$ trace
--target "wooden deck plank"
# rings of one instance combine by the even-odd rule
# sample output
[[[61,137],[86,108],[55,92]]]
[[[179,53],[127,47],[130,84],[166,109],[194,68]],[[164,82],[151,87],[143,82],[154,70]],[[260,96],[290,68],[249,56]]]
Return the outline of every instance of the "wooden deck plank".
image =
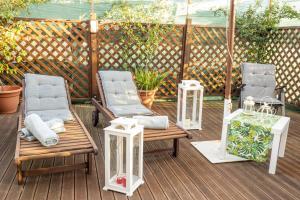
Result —
[[[60,199],[62,190],[62,183],[63,173],[54,173],[56,174],[52,174],[50,186],[47,199],[49,200],[56,199]],[[59,158],[55,158],[54,165],[55,166],[62,166],[64,163],[64,158],[60,157]]]
[[[20,196],[19,200],[29,200],[34,199],[35,192],[38,186],[39,186],[38,182],[40,177],[36,176],[37,177],[30,177],[26,180],[26,184],[24,184],[24,189]],[[42,167],[43,161],[44,160],[37,160],[39,161],[34,161],[32,165],[32,168],[37,168]]]
[[[14,180],[15,175],[16,173],[16,169],[15,164],[13,160],[13,158],[10,162],[10,164],[4,175],[5,176],[1,179],[0,186],[0,200],[6,199],[5,198],[9,191]]]
[[[292,199],[299,199],[300,193],[300,174],[299,170],[300,158],[300,151],[299,147],[300,137],[299,133],[300,125],[300,113],[286,112],[291,118],[290,129],[287,142],[285,157],[278,160],[276,176],[268,174],[268,163],[243,162],[214,165],[208,162],[189,142],[193,141],[219,139],[221,133],[222,111],[222,103],[216,102],[204,102],[203,131],[193,131],[193,140],[181,139],[179,157],[173,158],[169,153],[151,154],[145,154],[144,175],[145,183],[130,197],[110,191],[103,191],[104,181],[104,167],[103,134],[101,125],[93,127],[91,121],[91,114],[93,107],[89,105],[76,105],[76,110],[99,148],[99,154],[93,157],[93,169],[91,175],[86,175],[82,169],[75,172],[67,172],[60,174],[45,175],[37,177],[26,177],[24,185],[18,186],[16,178],[16,169],[13,161],[16,136],[16,115],[0,115],[0,199],[14,200],[25,199],[73,200],[77,199],[130,200],[179,199],[183,200],[190,199],[198,200],[205,199]],[[64,162],[72,164],[85,158],[76,156],[71,157],[40,160],[32,162],[25,162],[24,168],[34,168],[38,166],[50,166],[63,164]],[[154,109],[168,115],[171,120],[175,120],[176,114],[175,103],[154,103]],[[151,150],[163,147],[171,147],[171,141],[157,142],[145,143],[145,150]],[[73,125],[69,125],[70,129],[74,129]],[[24,145],[29,143],[21,141]]]
[[[38,182],[38,186],[35,193],[34,200],[46,200],[48,196],[49,189],[51,181],[51,174],[46,174],[48,175],[39,176]],[[48,167],[53,166],[54,162],[54,158],[47,158],[49,159],[45,159],[43,164],[42,167]],[[29,177],[29,179],[36,178],[34,177]],[[36,162],[35,160],[34,162]]]
[[[75,180],[74,182],[75,172],[73,171],[69,171],[71,172],[65,172],[63,175],[62,186],[61,195],[62,193],[61,198],[63,200],[73,200],[75,199],[75,195],[74,188]],[[65,158],[65,164],[73,165],[74,163],[74,156],[70,156],[70,157]]]
[[[85,169],[80,169],[82,170],[76,170],[75,173],[75,200],[87,200],[87,185],[86,174]],[[79,156],[75,156],[75,163],[81,163],[85,161],[84,156],[85,155],[77,155]]]
[[[90,131],[91,134],[94,140],[98,147],[98,151],[99,151],[97,156],[95,156],[95,160],[96,170],[97,174],[93,174],[94,176],[97,175],[98,179],[99,189],[98,187],[100,194],[100,198],[104,200],[106,199],[110,200],[111,199],[115,199],[112,191],[105,191],[101,189],[104,187],[104,176],[105,178],[104,171],[104,158],[103,145],[100,138],[104,136],[101,134],[102,128],[98,126],[99,127],[93,127],[92,122],[91,115],[87,115],[89,116],[86,116],[86,121],[89,122],[85,124],[88,131]],[[76,110],[79,115],[85,113],[82,113],[82,109],[81,108],[80,110],[78,106]],[[84,106],[85,108],[91,112],[92,112],[93,108],[89,106],[88,107]]]
[[[180,197],[179,196],[171,185],[170,183],[164,175],[162,171],[160,170],[152,159],[149,159],[145,160],[145,168],[148,168],[149,170],[152,174],[157,182],[160,186],[164,192],[168,199],[173,200],[180,199]]]
[[[7,196],[4,198],[7,200],[17,200],[21,197],[20,196],[24,190],[26,183],[26,182],[29,177],[25,177],[24,181],[24,185],[22,186],[18,185],[18,180],[17,182],[16,174],[15,174],[13,183],[12,184],[9,191],[8,192]],[[25,162],[24,166],[23,164],[24,169],[30,169],[33,162],[31,161],[27,162]]]
[[[207,199],[207,198],[198,188],[196,184],[194,184],[193,179],[194,178],[187,176],[188,175],[184,174],[184,170],[178,166],[177,162],[172,158],[173,159],[165,160],[164,163],[170,171],[172,171],[175,176],[177,176],[178,179],[180,179],[181,183],[188,191],[192,199],[198,200]]]

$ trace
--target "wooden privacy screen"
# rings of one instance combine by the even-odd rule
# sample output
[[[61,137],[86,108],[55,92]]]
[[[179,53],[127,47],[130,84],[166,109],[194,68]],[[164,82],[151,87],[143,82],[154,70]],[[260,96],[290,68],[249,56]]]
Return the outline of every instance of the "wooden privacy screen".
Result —
[[[155,71],[164,72],[168,72],[169,76],[165,80],[165,84],[160,87],[157,95],[163,97],[175,97],[177,90],[177,82],[180,71],[180,67],[182,63],[182,44],[183,25],[174,26],[172,30],[165,35],[162,35],[164,41],[159,45],[158,50],[156,55],[153,59],[150,64],[151,69]],[[132,61],[129,63],[124,61],[121,56],[122,50],[122,45],[120,41],[120,31],[121,27],[116,24],[107,24],[101,25],[100,23],[97,37],[98,47],[98,68],[101,69],[115,69],[113,70],[124,69],[125,67],[132,68],[137,67],[142,61],[135,52],[136,47],[132,46],[133,52],[130,56]]]
[[[17,73],[12,75],[1,75],[1,79],[10,84],[19,84],[25,72],[58,75],[62,76],[70,83],[72,99],[87,99],[96,93],[95,73],[99,69],[124,69],[125,63],[122,59],[122,45],[119,40],[121,27],[116,24],[100,24],[97,34],[89,33],[89,21],[78,21],[22,19],[28,23],[28,27],[19,39],[19,47],[28,52],[21,64],[11,63],[10,66],[16,69]],[[175,25],[163,38],[156,55],[150,65],[154,71],[166,71],[170,73],[165,82],[159,89],[158,97],[175,97],[177,89],[177,83],[182,79],[197,79],[205,86],[205,95],[224,95],[224,90],[227,47],[226,42],[226,29],[221,27],[205,27],[197,25],[191,25],[191,20],[185,25]],[[300,106],[300,27],[291,27],[289,28],[282,28],[269,38],[267,62],[275,64],[277,68],[276,74],[278,85],[286,85],[286,100],[292,104]],[[248,50],[251,44],[242,42],[238,36],[235,38],[233,76],[233,93],[241,81],[240,74],[240,64],[247,61],[249,56]],[[133,52],[130,63],[126,62],[127,66],[131,68],[139,65],[141,61]]]
[[[2,76],[2,79],[9,84],[20,84],[24,73],[34,73],[54,75],[58,75],[63,77],[70,83],[71,94],[73,98],[90,98],[89,81],[90,77],[89,56],[89,49],[88,45],[89,31],[88,23],[85,21],[72,21],[50,20],[40,20],[22,19],[26,24],[27,28],[23,32],[19,41],[19,48],[25,50],[27,54],[23,59],[23,63],[10,63],[11,68],[16,69],[16,74]]]
[[[278,85],[286,85],[286,100],[290,103],[295,105],[300,106],[300,27],[295,28],[283,28],[278,31],[273,35],[269,42],[267,46],[268,55],[267,60],[268,63],[272,63],[276,65],[276,78]]]

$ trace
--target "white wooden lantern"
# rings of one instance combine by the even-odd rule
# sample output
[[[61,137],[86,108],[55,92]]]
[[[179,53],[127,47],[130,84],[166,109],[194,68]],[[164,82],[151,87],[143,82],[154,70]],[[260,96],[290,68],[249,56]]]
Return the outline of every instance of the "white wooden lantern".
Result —
[[[243,105],[244,105],[243,109],[244,109],[243,113],[248,115],[252,115],[255,110],[255,105],[254,98],[250,96],[248,96],[244,101]]]
[[[119,192],[124,193],[130,197],[136,189],[142,184],[144,183],[143,178],[143,126],[137,124],[137,120],[129,118],[118,118],[111,121],[111,126],[104,128],[105,136],[105,183],[104,190],[111,190]]]
[[[204,90],[203,86],[201,86],[199,81],[193,80],[182,80],[182,83],[178,85],[178,89],[177,110],[177,125],[187,130],[192,129],[196,129],[201,130],[202,128],[202,120],[203,98],[203,90]]]

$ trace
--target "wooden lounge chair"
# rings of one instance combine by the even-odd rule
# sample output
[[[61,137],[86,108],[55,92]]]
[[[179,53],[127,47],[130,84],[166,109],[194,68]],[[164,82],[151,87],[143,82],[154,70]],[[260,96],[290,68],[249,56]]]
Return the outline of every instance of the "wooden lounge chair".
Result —
[[[74,110],[71,103],[67,82],[65,81],[64,85],[66,92],[67,98],[67,102],[70,112],[73,117],[72,121],[65,122],[66,132],[59,133],[59,142],[57,145],[49,147],[42,146],[39,141],[28,141],[21,139],[19,133],[17,137],[15,156],[15,162],[17,166],[17,173],[18,183],[21,184],[23,183],[24,177],[31,176],[41,175],[51,173],[56,173],[73,170],[80,169],[86,169],[86,173],[90,174],[92,166],[92,154],[98,154],[98,149],[95,143],[87,130]],[[73,165],[67,165],[44,168],[39,168],[35,169],[27,170],[22,169],[22,163],[25,161],[58,157],[66,157],[81,154],[85,154],[85,162],[81,163],[77,163]],[[20,107],[21,111],[18,121],[18,132],[24,127],[25,107],[25,95],[23,95],[23,99],[22,103]],[[25,81],[23,81],[23,88],[26,88]]]
[[[277,112],[281,107],[281,114],[285,117],[285,97],[284,86],[276,86],[276,79],[275,75],[276,73],[276,69],[275,65],[271,64],[246,63],[242,63],[241,67],[242,77],[242,85],[237,89],[240,93],[239,104],[239,108],[243,107],[243,102],[247,96],[252,96],[255,102],[258,106],[265,102],[272,106]]]
[[[170,122],[170,126],[169,128],[165,130],[149,129],[145,129],[144,134],[144,140],[145,142],[152,141],[173,140],[173,146],[170,150],[170,148],[155,150],[155,152],[159,151],[168,151],[172,150],[173,151],[173,155],[175,158],[178,154],[179,150],[179,139],[187,137],[190,138],[190,134],[186,131],[177,126],[176,127],[176,123]],[[109,121],[115,119],[117,116],[109,109],[107,104],[107,100],[100,75],[97,72],[96,79],[97,83],[99,92],[100,99],[92,98],[92,103],[95,107],[95,111],[93,111],[93,124],[95,127],[98,123],[99,119],[99,111],[103,115],[106,120]],[[130,80],[126,80],[128,81],[132,81],[134,86],[135,86],[134,82],[133,81],[132,75],[130,73]],[[116,71],[112,71],[112,73],[122,73],[123,72]],[[152,111],[154,115],[159,115],[153,111]],[[135,94],[138,91],[134,91]],[[139,102],[140,104],[140,100],[138,96]],[[115,75],[118,76],[117,74]]]

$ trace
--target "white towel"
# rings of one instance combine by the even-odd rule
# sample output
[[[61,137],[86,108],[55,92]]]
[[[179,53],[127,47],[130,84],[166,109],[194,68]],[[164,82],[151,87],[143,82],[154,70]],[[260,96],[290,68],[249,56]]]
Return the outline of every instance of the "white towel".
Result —
[[[144,128],[151,129],[168,129],[169,127],[169,123],[168,116],[145,116],[140,115],[136,116],[133,116],[133,118],[138,120],[138,124],[145,126],[144,127]]]
[[[65,127],[64,126],[64,121],[61,119],[56,118],[45,122],[49,128],[55,132],[56,133],[61,133],[66,131]],[[19,134],[21,138],[28,141],[32,141],[36,140],[36,139],[31,132],[26,129],[27,128],[22,128]]]
[[[36,114],[31,114],[25,118],[24,123],[26,128],[36,139],[40,141],[41,144],[47,147],[54,145],[56,145],[59,141],[59,137],[54,131],[50,129],[46,123],[42,121],[42,119]]]
[[[53,119],[45,122],[49,128],[55,132],[55,133],[59,133],[64,132],[66,131],[64,127],[64,121],[62,119],[56,118],[57,119]]]

